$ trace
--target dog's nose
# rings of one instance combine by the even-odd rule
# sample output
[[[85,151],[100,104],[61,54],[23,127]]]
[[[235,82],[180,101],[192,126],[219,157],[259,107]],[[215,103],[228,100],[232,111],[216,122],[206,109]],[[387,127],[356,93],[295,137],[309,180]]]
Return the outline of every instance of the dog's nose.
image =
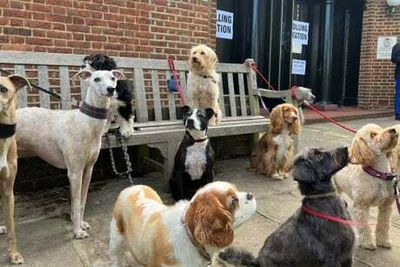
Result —
[[[397,134],[396,129],[392,128],[390,130],[389,128],[389,133],[392,134],[396,134],[396,132]]]
[[[115,89],[114,87],[107,87],[107,92],[111,95],[114,93]]]
[[[192,61],[195,62],[197,62],[197,57],[192,57]]]
[[[247,193],[246,196],[247,201],[248,200],[252,200],[253,199],[253,195],[251,193]]]
[[[188,120],[187,118],[186,125],[186,126],[190,128],[190,127],[194,127],[194,123],[193,119],[189,118]]]

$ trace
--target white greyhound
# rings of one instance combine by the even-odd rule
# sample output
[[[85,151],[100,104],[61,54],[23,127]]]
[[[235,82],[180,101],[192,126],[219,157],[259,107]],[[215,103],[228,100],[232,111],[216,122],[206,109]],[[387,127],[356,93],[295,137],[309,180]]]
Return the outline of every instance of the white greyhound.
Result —
[[[37,156],[54,166],[63,169],[67,168],[71,194],[71,216],[75,238],[80,239],[90,236],[86,230],[90,228],[89,224],[83,220],[86,201],[93,168],[98,157],[101,146],[101,138],[110,105],[110,97],[114,96],[117,80],[124,78],[123,73],[117,70],[109,71],[96,71],[82,70],[76,76],[89,82],[86,98],[79,109],[69,110],[55,110],[33,107],[18,109],[16,113],[18,126],[16,136],[19,157]]]

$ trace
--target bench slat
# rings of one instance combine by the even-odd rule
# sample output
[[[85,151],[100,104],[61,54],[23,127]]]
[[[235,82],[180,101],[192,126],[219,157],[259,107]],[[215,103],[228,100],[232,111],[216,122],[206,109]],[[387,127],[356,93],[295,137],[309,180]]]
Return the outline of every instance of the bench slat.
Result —
[[[270,98],[280,98],[289,97],[291,95],[291,91],[289,90],[282,90],[278,91],[261,88],[259,88],[260,94],[265,97]]]
[[[235,117],[237,116],[236,111],[235,95],[233,79],[233,75],[232,73],[228,73],[228,82],[229,98],[231,114],[231,116]]]
[[[20,89],[17,93],[18,108],[23,108],[28,106],[27,94],[27,90],[25,86],[24,88]],[[15,65],[14,68],[15,75],[16,74],[26,77],[25,67],[22,65]]]
[[[60,83],[61,95],[66,99],[71,99],[70,82],[69,76],[69,72],[68,67],[64,66],[60,66],[59,68],[60,76]],[[71,107],[70,103],[63,100],[62,101],[62,109],[71,109]]]
[[[32,65],[64,66],[79,66],[82,64],[82,60],[85,55],[75,55],[59,53],[31,52],[7,51],[0,51],[0,63],[16,64],[25,65],[25,64]],[[169,70],[169,66],[167,60],[133,58],[117,57],[113,57],[115,60],[119,68],[137,68],[146,69]],[[249,73],[249,69],[243,64],[219,63],[216,66],[217,72]],[[186,61],[176,61],[175,64],[178,71],[184,70],[188,72],[188,65]]]
[[[172,120],[176,120],[176,110],[175,97],[175,93],[167,91],[168,95],[169,111],[169,119]],[[171,73],[170,71],[166,71],[166,80],[170,79],[171,77]]]
[[[155,117],[155,121],[162,121],[161,101],[160,98],[159,84],[158,73],[156,70],[152,70],[151,73],[152,82],[153,94],[154,109]]]
[[[49,86],[48,71],[48,67],[43,65],[39,65],[38,68],[38,76],[39,86],[44,88],[48,90],[50,90]],[[40,105],[41,107],[46,108],[50,108],[50,98],[48,94],[44,92],[40,91],[39,90]]]
[[[220,77],[218,84],[219,90],[219,98],[218,100],[220,109],[222,113],[222,117],[224,117],[226,116],[225,105],[225,101],[223,89],[223,84],[222,73],[219,73]]]
[[[135,86],[134,87],[135,101],[135,105],[137,117],[137,121],[140,122],[146,122],[148,121],[148,117],[147,104],[145,90],[143,73],[143,69],[141,68],[135,68],[134,71]]]
[[[239,73],[238,75],[239,89],[240,97],[241,111],[241,115],[243,116],[247,115],[246,97],[245,93],[244,82],[244,78],[242,73]]]

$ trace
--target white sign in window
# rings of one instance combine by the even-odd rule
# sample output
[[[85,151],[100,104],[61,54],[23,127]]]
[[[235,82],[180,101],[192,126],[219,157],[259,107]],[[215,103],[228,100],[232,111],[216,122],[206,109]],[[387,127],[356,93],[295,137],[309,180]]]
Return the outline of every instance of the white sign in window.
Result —
[[[395,36],[380,36],[379,38],[378,36],[377,53],[377,59],[391,59],[391,54],[393,46],[397,43],[397,37]]]
[[[232,40],[233,38],[233,27],[234,13],[221,10],[217,10],[216,17],[217,15],[216,22],[216,37],[219,38],[224,39],[228,39]]]
[[[306,71],[306,61],[304,60],[293,59],[292,62],[292,74],[301,75],[305,75]]]
[[[309,24],[308,22],[294,21],[292,23],[292,43],[295,44],[308,45],[309,31]]]

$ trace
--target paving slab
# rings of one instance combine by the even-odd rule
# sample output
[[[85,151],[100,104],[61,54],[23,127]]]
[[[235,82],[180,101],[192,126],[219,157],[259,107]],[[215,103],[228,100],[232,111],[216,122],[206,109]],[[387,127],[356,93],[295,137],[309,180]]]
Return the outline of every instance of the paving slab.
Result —
[[[70,267],[89,266],[101,267],[110,265],[108,250],[108,228],[114,202],[119,192],[130,184],[124,179],[112,179],[91,185],[85,219],[91,224],[90,237],[84,240],[74,240],[70,220],[69,187],[63,187],[32,194],[16,195],[16,216],[18,243],[21,252],[25,258],[25,266],[33,266],[37,267],[50,266]],[[291,215],[301,205],[301,197],[297,189],[297,183],[290,178],[283,181],[278,181],[246,171],[249,165],[247,157],[217,162],[216,167],[217,180],[222,180],[235,183],[240,190],[253,192],[256,197],[258,214],[254,215],[250,221],[237,230],[234,244],[250,251],[256,254],[263,244],[266,237]],[[400,266],[400,217],[396,211],[393,215],[391,233],[394,247],[390,250],[380,249],[372,252],[356,249],[354,266],[361,267],[368,266],[385,267]],[[349,145],[353,134],[333,125],[320,123],[305,126],[299,142],[299,148],[315,146],[335,147],[341,145]],[[173,203],[169,195],[163,192],[163,182],[161,173],[154,172],[141,177],[135,177],[135,183],[149,185],[158,191],[166,203]],[[358,128],[369,122],[377,123],[385,127],[397,123],[391,118],[358,120],[346,122],[350,127]],[[0,266],[8,266],[6,238],[0,236]],[[371,223],[376,219],[376,209],[372,209]]]

